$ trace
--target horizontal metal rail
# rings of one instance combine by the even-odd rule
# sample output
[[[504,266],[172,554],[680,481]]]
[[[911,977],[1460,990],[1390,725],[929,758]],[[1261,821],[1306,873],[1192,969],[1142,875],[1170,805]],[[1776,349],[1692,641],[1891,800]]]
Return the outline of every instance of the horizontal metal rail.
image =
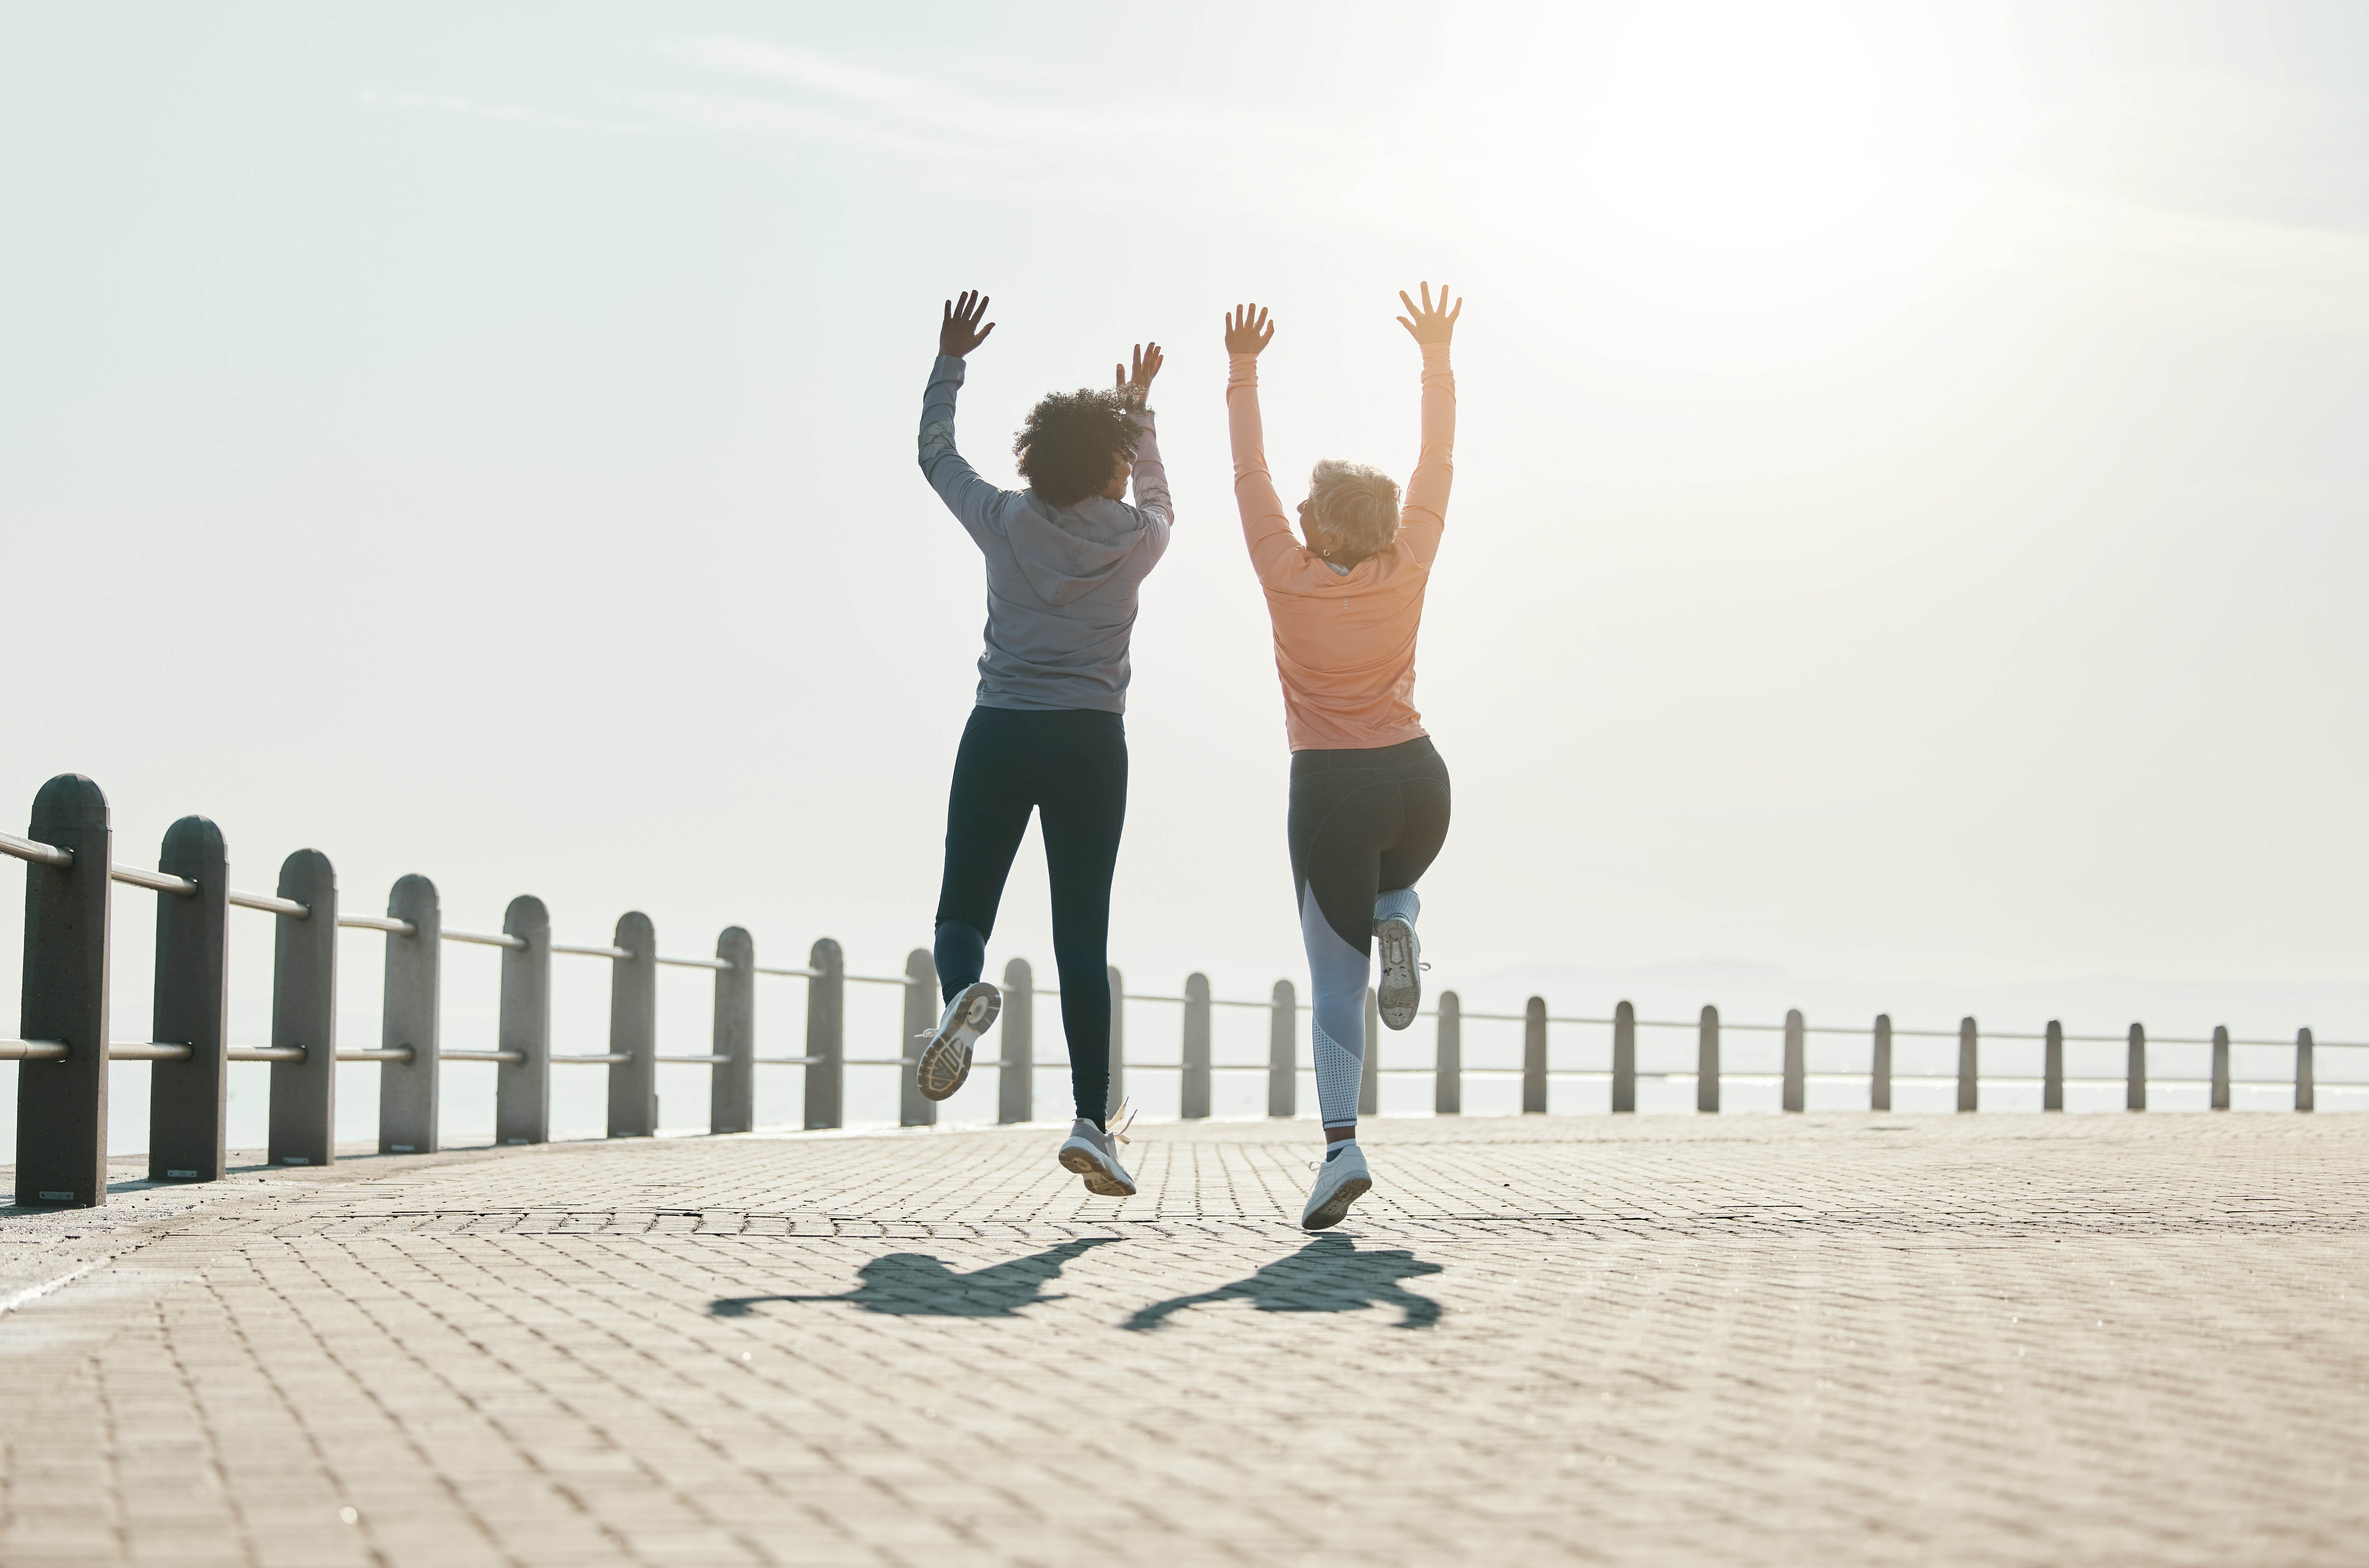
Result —
[[[905,986],[912,983],[911,978],[904,976],[885,977],[851,974],[842,975],[843,979],[853,982],[887,985]]]
[[[191,1059],[195,1047],[186,1043],[137,1042],[113,1042],[109,1045],[107,1054],[110,1060],[184,1061]]]
[[[919,1061],[919,1058],[876,1059],[856,1058],[841,1058],[842,1065],[861,1065],[865,1066],[883,1065],[902,1066],[914,1065]]]
[[[554,943],[549,949],[553,954],[590,956],[614,960],[628,960],[635,956],[632,952],[612,945],[589,945],[567,944]]]
[[[415,1051],[410,1046],[397,1047],[343,1049],[337,1052],[337,1059],[340,1061],[393,1061],[409,1063],[415,1059]]]
[[[70,1047],[62,1042],[10,1039],[0,1041],[0,1060],[30,1061],[61,1061],[67,1058]]]
[[[443,941],[489,945],[507,949],[522,950],[528,945],[524,938],[507,933],[481,933],[445,927],[439,932]]]
[[[74,862],[73,852],[54,846],[5,833],[0,833],[0,853],[33,863],[62,869],[70,868]]]
[[[624,1053],[606,1053],[602,1054],[555,1055],[546,1059],[553,1064],[586,1065],[615,1065],[632,1061],[633,1056]],[[458,1058],[462,1053],[445,1053]]]
[[[675,957],[658,956],[654,958],[656,965],[701,968],[721,971],[731,971],[736,966],[728,961],[714,958],[688,957]]]
[[[225,1053],[227,1059],[232,1061],[292,1062],[303,1061],[308,1054],[304,1047],[229,1047]]]
[[[831,1059],[826,1057],[811,1055],[791,1057],[759,1057],[751,1059],[753,1065],[815,1065]]]
[[[157,891],[184,897],[192,896],[198,891],[198,885],[193,881],[177,876],[121,865],[109,866],[109,876],[112,880]]]
[[[404,936],[413,936],[418,933],[416,926],[410,922],[391,918],[363,915],[340,915],[336,922],[339,928],[379,931]]]
[[[526,1059],[525,1052],[515,1050],[491,1050],[486,1051],[451,1050],[439,1052],[441,1060],[512,1064],[522,1063]],[[577,1059],[554,1057],[553,1061]],[[606,1059],[622,1061],[629,1059],[619,1057]]]
[[[273,896],[243,893],[234,890],[227,893],[227,902],[232,905],[264,911],[286,918],[301,920],[309,919],[311,910],[308,905]]]
[[[714,1065],[728,1064],[734,1059],[722,1055],[658,1055],[652,1059],[661,1064]]]
[[[822,978],[823,971],[808,967],[752,966],[754,974],[762,975],[813,979]]]

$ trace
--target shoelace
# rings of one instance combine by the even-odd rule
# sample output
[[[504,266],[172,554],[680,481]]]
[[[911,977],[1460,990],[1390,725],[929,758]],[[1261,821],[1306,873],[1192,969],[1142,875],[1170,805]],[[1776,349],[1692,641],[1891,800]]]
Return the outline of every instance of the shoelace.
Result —
[[[1111,1123],[1107,1129],[1114,1141],[1122,1144],[1131,1143],[1131,1139],[1127,1136],[1127,1130],[1138,1113],[1129,1099],[1124,1099],[1117,1112],[1106,1118],[1106,1122]]]

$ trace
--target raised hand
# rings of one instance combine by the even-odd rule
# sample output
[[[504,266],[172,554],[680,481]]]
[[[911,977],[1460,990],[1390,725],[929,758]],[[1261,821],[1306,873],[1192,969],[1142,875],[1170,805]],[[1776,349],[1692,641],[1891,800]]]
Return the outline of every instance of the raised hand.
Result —
[[[983,342],[994,328],[995,324],[990,321],[983,328],[978,325],[990,303],[988,298],[975,291],[967,291],[956,301],[946,301],[940,336],[940,353],[960,359]]]
[[[1150,385],[1165,361],[1159,344],[1153,343],[1134,346],[1132,375],[1126,365],[1116,366],[1116,389],[1130,407],[1140,409],[1146,406]]]
[[[1421,307],[1402,290],[1399,296],[1410,315],[1397,318],[1419,344],[1448,344],[1463,303],[1459,300],[1450,311],[1448,285],[1443,284],[1439,296],[1437,309],[1434,308],[1428,283],[1420,284],[1423,301]]]
[[[1265,309],[1253,304],[1240,305],[1226,316],[1225,345],[1229,354],[1242,353],[1256,355],[1271,341],[1275,331]]]

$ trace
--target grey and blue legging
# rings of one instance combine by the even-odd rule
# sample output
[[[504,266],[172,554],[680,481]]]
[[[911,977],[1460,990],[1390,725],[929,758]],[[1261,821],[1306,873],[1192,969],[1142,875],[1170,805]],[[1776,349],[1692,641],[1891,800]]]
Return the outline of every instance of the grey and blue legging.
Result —
[[[981,978],[985,953],[1009,872],[1033,810],[1038,813],[1048,868],[1054,943],[1077,1115],[1102,1126],[1107,1110],[1111,1011],[1106,962],[1111,884],[1125,817],[1128,764],[1123,721],[1118,714],[1093,710],[1018,710],[975,707],[959,745],[950,793],[943,880],[936,915],[934,958],[944,1001]]]
[[[1420,908],[1413,886],[1443,846],[1451,814],[1448,768],[1427,737],[1392,746],[1368,750],[1298,750],[1292,758],[1288,831],[1296,897],[1313,990],[1313,1052],[1320,1108],[1326,1129],[1353,1127],[1357,1120],[1359,1087],[1366,1048],[1364,1001],[1371,974],[1372,933],[1376,921],[1394,915],[1413,921]]]

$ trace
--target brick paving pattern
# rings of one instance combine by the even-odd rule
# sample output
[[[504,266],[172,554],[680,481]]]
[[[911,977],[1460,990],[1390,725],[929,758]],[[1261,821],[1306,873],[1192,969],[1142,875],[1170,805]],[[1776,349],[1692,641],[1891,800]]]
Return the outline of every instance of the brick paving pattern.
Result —
[[[1408,1120],[1368,1124],[1378,1187],[1342,1230],[1311,1239],[1293,1228],[1316,1144],[1308,1124],[1205,1123],[1140,1128],[1138,1199],[1095,1200],[1053,1165],[1047,1128],[651,1140],[375,1160],[161,1192],[127,1179],[105,1211],[1,1215],[0,1563],[270,1565],[1159,1563],[2357,1563],[2369,1559],[2369,1117],[1880,1116]]]

